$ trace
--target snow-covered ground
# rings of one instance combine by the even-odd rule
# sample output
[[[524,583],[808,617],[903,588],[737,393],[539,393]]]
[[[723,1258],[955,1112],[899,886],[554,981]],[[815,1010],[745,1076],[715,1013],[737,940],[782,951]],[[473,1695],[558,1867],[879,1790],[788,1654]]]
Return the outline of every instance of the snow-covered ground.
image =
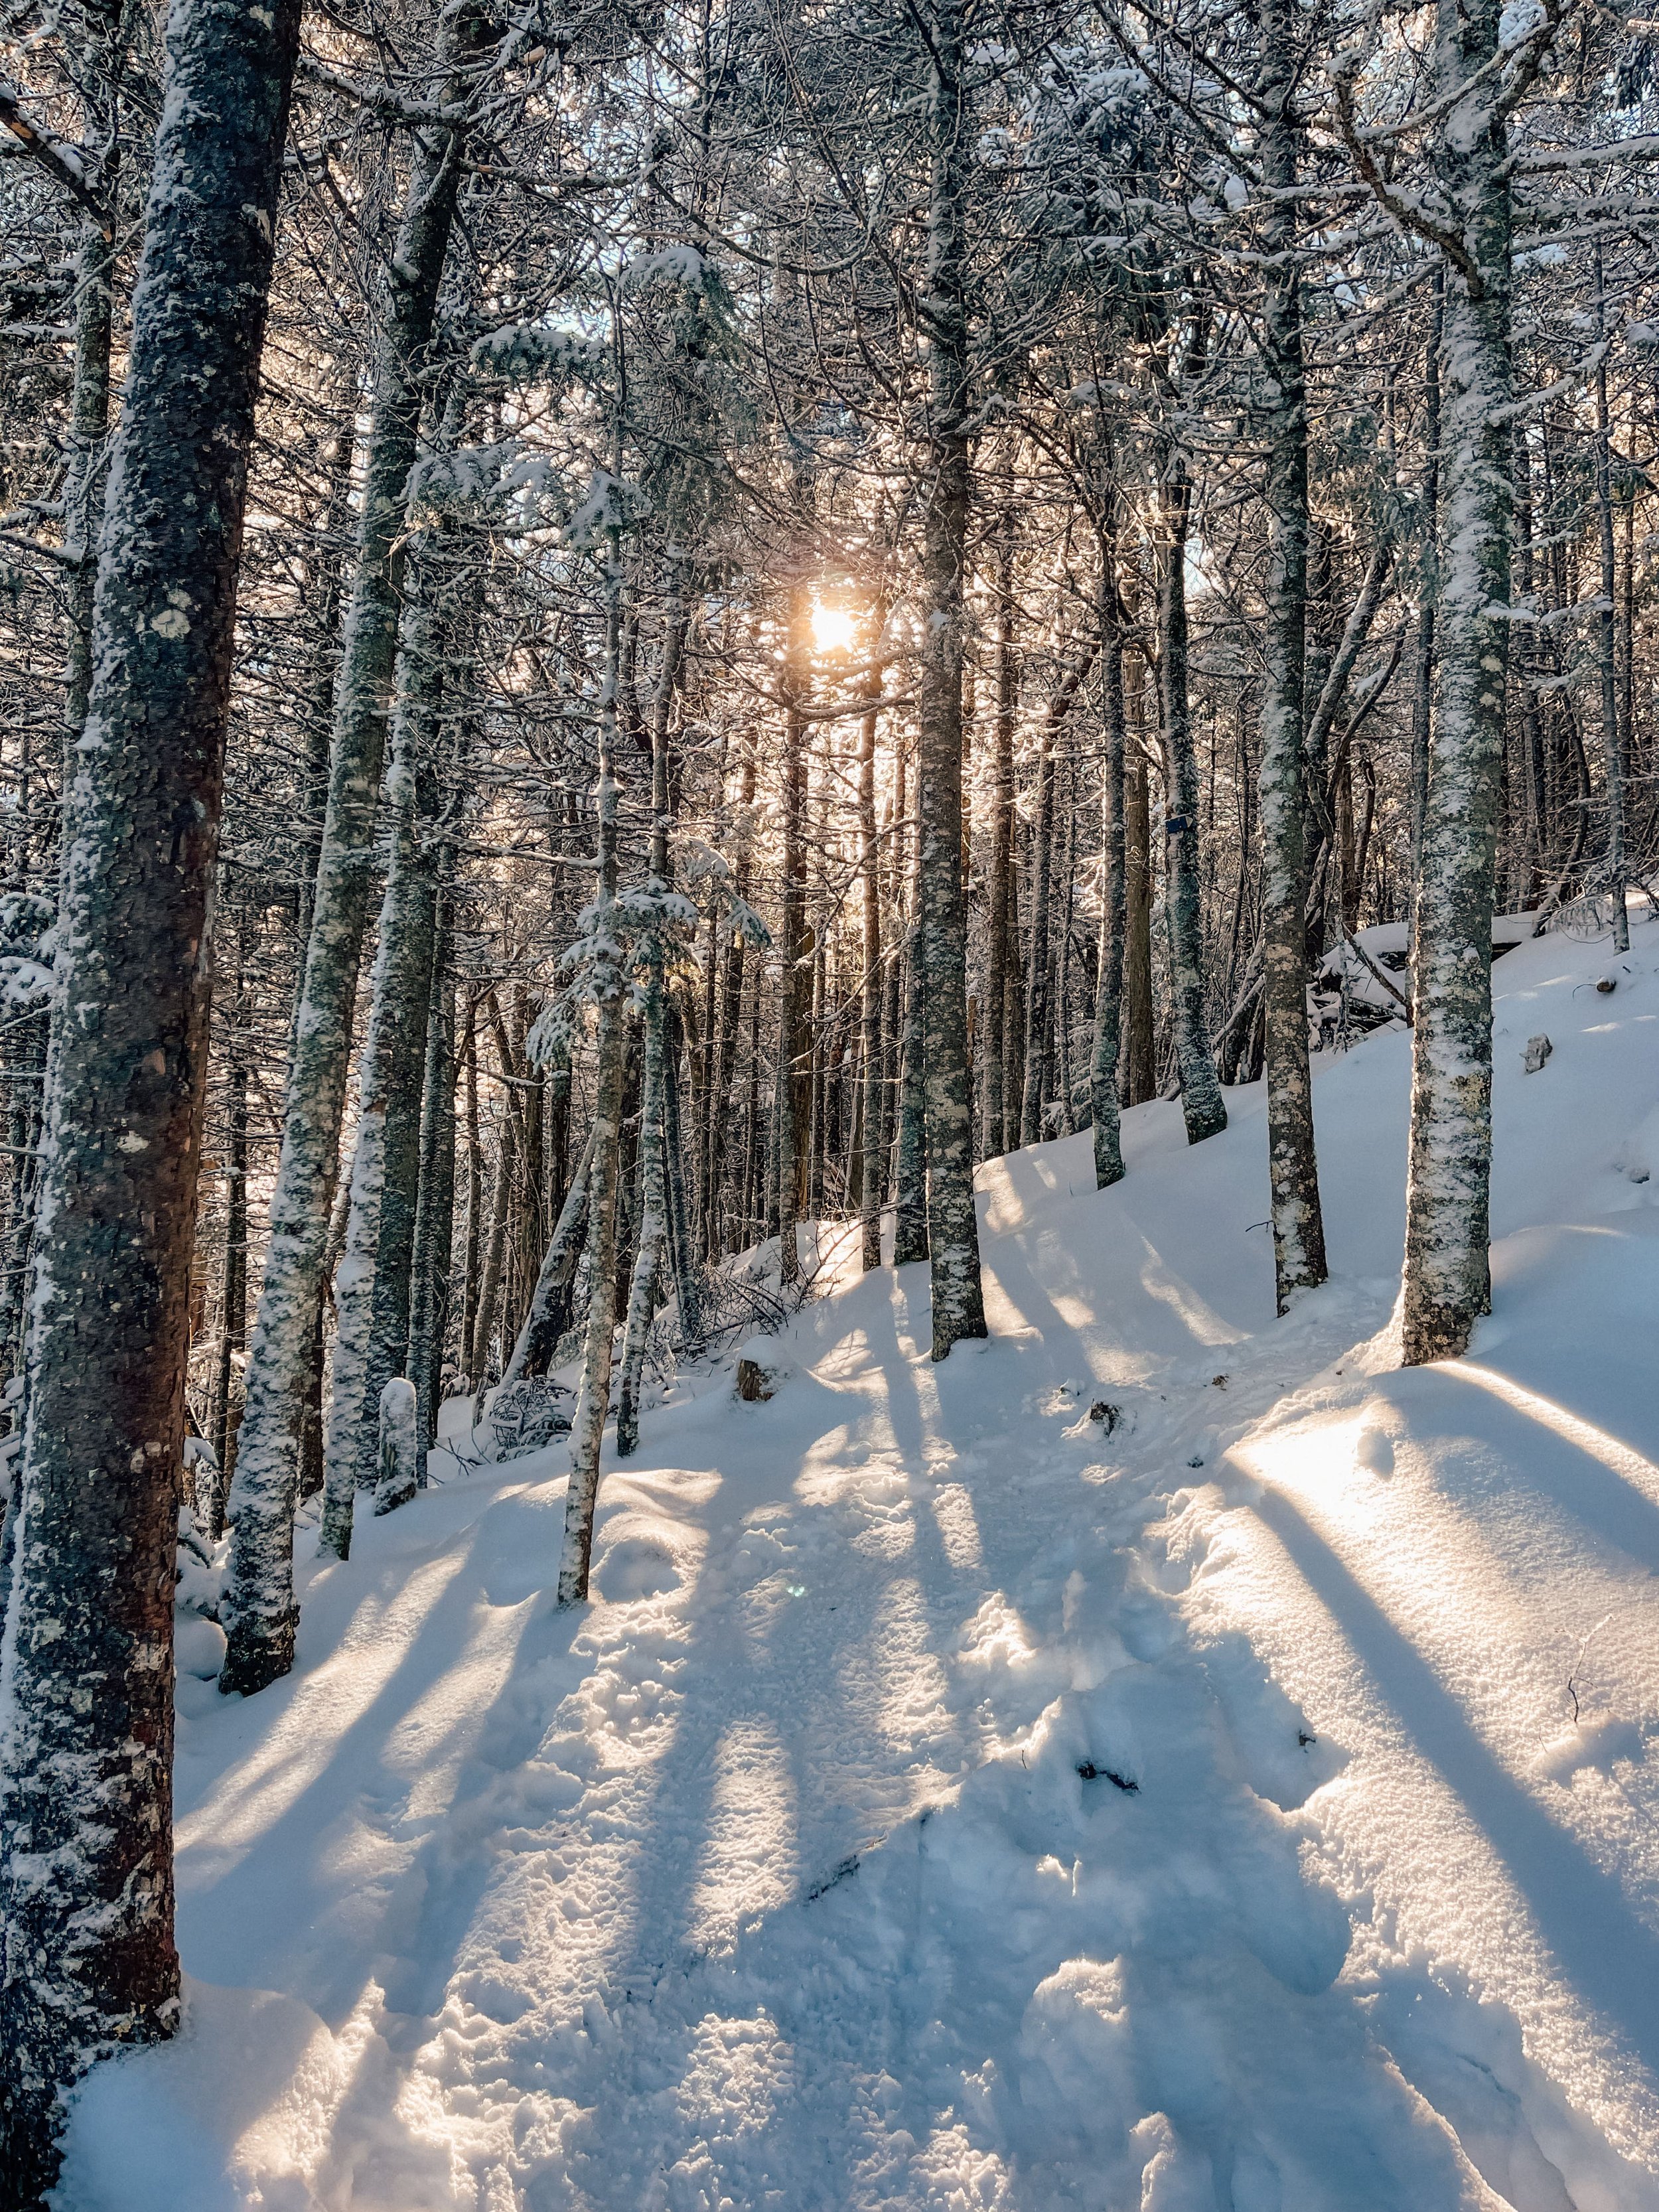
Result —
[[[295,1675],[246,1704],[185,1682],[179,1769],[180,1928],[190,2014],[179,2043],[96,2073],[78,2103],[60,2201],[67,2212],[845,2211],[1436,2212],[1455,2206],[1611,2212],[1659,2206],[1659,927],[1639,926],[1628,958],[1551,939],[1517,949],[1497,969],[1496,1310],[1466,1362],[1401,1374],[1388,1335],[1401,1248],[1409,1037],[1385,1030],[1321,1070],[1316,1085],[1334,1282],[1274,1322],[1261,1092],[1233,1092],[1227,1134],[1189,1153],[1172,1105],[1127,1116],[1127,1181],[1095,1194],[1085,1138],[1026,1152],[981,1174],[992,1341],[928,1363],[925,1268],[847,1280],[777,1343],[775,1395],[744,1405],[724,1386],[647,1417],[640,1455],[604,1482],[594,1604],[574,1617],[554,1610],[563,1449],[453,1480],[362,1533],[354,1559],[309,1573]],[[1522,1047],[1544,1030],[1554,1054],[1526,1076]]]

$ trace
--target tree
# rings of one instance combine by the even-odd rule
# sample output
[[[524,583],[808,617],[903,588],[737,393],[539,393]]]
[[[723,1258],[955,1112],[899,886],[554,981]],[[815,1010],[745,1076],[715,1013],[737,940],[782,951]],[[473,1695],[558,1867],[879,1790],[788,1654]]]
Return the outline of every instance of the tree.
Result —
[[[170,2035],[179,2019],[171,1858],[172,1601],[184,1424],[187,1291],[202,1130],[210,929],[244,504],[299,10],[281,0],[269,11],[201,8],[174,16],[132,319],[130,360],[100,542],[87,713],[67,802],[21,1491],[14,1521],[0,1702],[9,1717],[0,1805],[0,1888],[6,1934],[0,1992],[0,2194],[20,2209],[41,2203],[55,2177],[61,2094],[104,2051]]]
[[[229,1650],[220,1688],[252,1694],[291,1668],[296,1622],[292,1571],[293,1518],[298,1488],[299,1443],[330,1207],[337,1168],[354,1002],[371,890],[370,860],[397,646],[404,548],[403,526],[422,398],[421,368],[433,327],[460,179],[464,132],[441,126],[417,134],[402,222],[389,262],[353,583],[335,694],[325,825],[314,888],[264,1275],[249,1354],[246,1403],[232,1511],[235,1540],[224,1614]],[[447,34],[466,53],[475,43],[475,27],[463,15],[447,19]],[[441,105],[450,106],[466,91],[465,80],[445,76]]]

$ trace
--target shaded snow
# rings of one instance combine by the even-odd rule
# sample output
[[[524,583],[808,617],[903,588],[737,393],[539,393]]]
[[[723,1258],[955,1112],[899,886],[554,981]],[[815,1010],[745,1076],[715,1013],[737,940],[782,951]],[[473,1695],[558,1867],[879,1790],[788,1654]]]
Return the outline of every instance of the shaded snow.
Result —
[[[1659,1281],[1648,1168],[1659,1074],[1659,929],[1640,927],[1625,962],[1552,939],[1516,949],[1498,972],[1494,1313],[1462,1363],[1400,1374],[1388,1334],[1401,1237],[1409,1036],[1385,1030],[1316,1078],[1334,1283],[1274,1323],[1261,1092],[1231,1092],[1228,1132],[1188,1152],[1176,1105],[1126,1115],[1127,1181],[1096,1194],[1085,1135],[981,1171],[991,1341],[929,1364],[925,1268],[850,1281],[796,1324],[770,1401],[741,1405],[722,1387],[645,1417],[641,1455],[603,1482],[592,1607],[554,1611],[565,1447],[456,1479],[363,1531],[353,1561],[310,1571],[296,1675],[249,1702],[186,1700],[179,1771],[181,1951],[193,1981],[185,2039],[95,2075],[79,2103],[61,2200],[70,2212],[671,2212],[1130,2208],[1130,2212],[1436,2212],[1456,2206],[1637,2212],[1659,2197],[1659,1413],[1650,1383]],[[1544,1030],[1556,1051],[1535,1076],[1520,1054]]]

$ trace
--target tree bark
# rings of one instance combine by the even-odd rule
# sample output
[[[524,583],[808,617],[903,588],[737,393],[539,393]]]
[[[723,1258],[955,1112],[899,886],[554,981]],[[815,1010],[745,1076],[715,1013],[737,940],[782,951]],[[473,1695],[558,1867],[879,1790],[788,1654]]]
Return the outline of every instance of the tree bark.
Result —
[[[451,958],[453,935],[447,884],[453,867],[453,852],[447,848],[441,858],[434,915],[431,984],[426,1024],[426,1055],[422,1083],[419,1189],[415,1232],[408,1371],[416,1390],[418,1468],[423,1482],[427,1452],[435,1437],[450,1304],[455,1183],[455,983]]]
[[[422,853],[415,769],[432,701],[424,693],[437,677],[426,652],[424,611],[412,606],[404,623],[408,644],[388,791],[393,817],[392,856],[382,902],[368,1032],[361,1063],[358,1112],[344,1253],[336,1276],[337,1325],[325,1457],[325,1504],[319,1548],[343,1559],[349,1553],[356,1490],[374,1488],[379,1480],[379,1423],[382,1390],[406,1365],[420,1161],[421,1116],[434,945],[434,896],[429,858]]]
[[[805,1030],[804,1004],[811,990],[806,922],[806,854],[804,838],[806,787],[806,727],[804,714],[808,683],[808,600],[805,584],[798,580],[790,589],[784,667],[785,732],[782,786],[782,898],[777,1073],[778,1098],[775,1123],[775,1174],[781,1282],[791,1285],[799,1279],[797,1222],[805,1188],[805,1137],[810,1080],[801,1066]]]
[[[1167,908],[1176,1049],[1188,1142],[1194,1145],[1220,1133],[1227,1125],[1226,1109],[1210,1048],[1204,1006],[1198,812],[1198,772],[1191,729],[1188,681],[1188,628],[1185,568],[1191,489],[1182,459],[1177,453],[1170,459],[1159,492],[1160,519],[1158,616],[1161,637],[1160,668],[1167,801],[1165,841],[1169,860]]]
[[[895,1266],[914,1263],[928,1257],[927,1171],[923,994],[925,984],[921,970],[915,925],[913,921],[905,950],[904,1004],[899,1048],[899,1086],[894,1256]]]
[[[997,543],[996,704],[993,722],[987,966],[984,1015],[983,1150],[988,1156],[1006,1150],[1007,1068],[1005,1048],[1008,1010],[1009,956],[1012,929],[1014,741],[1018,696],[1015,581],[1012,516],[1004,515]]]
[[[237,1359],[246,1349],[248,1085],[252,1012],[246,974],[247,914],[239,909],[234,925],[235,951],[226,1074],[226,1216],[219,1349],[214,1389],[211,1442],[217,1464],[207,1534],[216,1542],[223,1533],[225,1504],[232,1476],[240,1419]]]
[[[1092,1148],[1097,1188],[1106,1188],[1123,1177],[1119,1098],[1126,897],[1125,735],[1121,609],[1117,592],[1115,532],[1109,528],[1103,538],[1100,600],[1104,751],[1102,781],[1103,902],[1090,1085],[1093,1132]]]
[[[1267,0],[1261,13],[1262,61],[1257,91],[1267,115],[1261,158],[1270,194],[1262,228],[1264,366],[1272,395],[1267,419],[1268,545],[1259,779],[1262,849],[1262,979],[1271,1209],[1278,1312],[1283,1316],[1298,1293],[1324,1282],[1328,1273],[1316,1148],[1309,1049],[1306,939],[1308,796],[1304,744],[1309,507],[1307,409],[1293,195],[1299,171],[1300,133],[1295,110],[1297,79],[1293,11],[1283,0]]]
[[[1044,714],[1039,741],[1036,817],[1032,827],[1030,917],[1024,998],[1024,1082],[1020,1108],[1019,1143],[1024,1147],[1041,1142],[1044,1135],[1043,1110],[1048,1085],[1049,977],[1050,971],[1048,916],[1052,894],[1052,864],[1054,775],[1053,752],[1054,725],[1052,714]]]
[[[614,771],[621,625],[621,556],[611,532],[605,571],[606,633],[600,700],[598,805],[599,884],[592,938],[599,951],[590,980],[599,1012],[598,1059],[588,1224],[589,1307],[581,1382],[573,1424],[557,1603],[562,1607],[586,1601],[603,1435],[609,1407],[615,1333],[617,1225],[626,1050],[626,970],[613,950],[617,886],[617,792]]]
[[[1125,1105],[1133,1106],[1154,1097],[1157,1087],[1152,991],[1151,838],[1148,773],[1138,736],[1131,746],[1126,732],[1127,764],[1125,783],[1126,885],[1124,1003],[1127,1030],[1121,1094]]]
[[[1630,950],[1625,851],[1625,737],[1619,710],[1616,565],[1612,485],[1612,451],[1606,350],[1605,280],[1601,247],[1598,243],[1594,254],[1597,329],[1604,343],[1595,376],[1596,496],[1600,561],[1600,607],[1596,619],[1606,807],[1607,821],[1606,868],[1611,899],[1613,951],[1621,954]]]
[[[1510,580],[1510,206],[1504,125],[1487,83],[1498,54],[1498,0],[1440,0],[1434,37],[1437,92],[1449,106],[1437,143],[1436,171],[1461,237],[1467,266],[1447,269],[1441,367],[1444,413],[1437,685],[1416,931],[1412,1117],[1403,1295],[1403,1356],[1409,1365],[1462,1354],[1477,1318],[1490,1309],[1489,1222],[1492,1049],[1491,947],[1496,824],[1504,736]]]
[[[571,1289],[584,1240],[588,1211],[588,1189],[595,1150],[595,1139],[591,1130],[586,1147],[568,1186],[561,1213],[540,1267],[530,1306],[502,1377],[503,1388],[524,1376],[545,1375],[561,1337],[572,1322]]]
[[[858,763],[858,798],[862,902],[862,959],[860,1012],[861,1076],[860,1182],[862,1267],[867,1271],[881,1266],[881,1218],[884,1182],[882,1097],[883,1047],[882,1031],[883,988],[879,854],[876,802],[876,757],[882,685],[878,660],[886,621],[885,596],[878,596],[870,621],[870,652],[875,671],[860,730]]]
[[[966,912],[962,867],[963,605],[970,498],[969,353],[963,208],[971,120],[961,0],[939,0],[932,25],[928,81],[932,145],[927,264],[919,310],[929,342],[928,457],[921,561],[922,641],[918,696],[920,838],[918,957],[921,970],[933,1358],[944,1359],[956,1341],[987,1334],[973,1183],[971,1085],[966,1014]]]

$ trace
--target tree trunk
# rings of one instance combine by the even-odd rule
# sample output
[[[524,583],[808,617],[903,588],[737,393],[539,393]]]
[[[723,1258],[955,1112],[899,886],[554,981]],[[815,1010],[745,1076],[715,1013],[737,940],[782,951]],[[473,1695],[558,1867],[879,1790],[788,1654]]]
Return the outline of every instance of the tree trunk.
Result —
[[[183,11],[173,21],[123,403],[100,544],[88,715],[77,774],[65,795],[54,1003],[76,1016],[54,1024],[47,1079],[28,1388],[0,1683],[9,1723],[0,1808],[0,2199],[32,2212],[55,2182],[65,2092],[101,2052],[171,2035],[179,2006],[172,1868],[173,1606],[187,1341],[186,1310],[203,1121],[210,910],[220,812],[237,568],[298,9],[277,0],[272,9]]]
[[[220,1689],[251,1694],[290,1669],[297,1619],[291,1566],[299,1425],[322,1272],[324,1237],[337,1175],[354,1004],[373,874],[374,834],[400,614],[405,489],[415,457],[425,350],[431,336],[460,174],[462,134],[457,130],[417,137],[405,209],[389,266],[354,578],[337,689],[327,806],[293,1060],[289,1072],[265,1273],[250,1354],[237,1482],[231,1503],[235,1539],[222,1613],[228,1644]],[[465,84],[453,79],[441,90],[446,103],[460,98]]]
[[[234,921],[235,959],[226,1075],[227,1097],[226,1221],[219,1351],[213,1398],[212,1443],[217,1464],[208,1534],[216,1543],[223,1532],[225,1504],[232,1475],[240,1420],[238,1357],[245,1352],[246,1335],[248,1085],[252,1012],[246,975],[247,914],[240,908]]]
[[[1204,1010],[1197,769],[1191,729],[1188,686],[1188,633],[1185,567],[1191,490],[1182,458],[1171,457],[1159,495],[1160,520],[1158,617],[1161,636],[1160,668],[1167,801],[1165,841],[1169,863],[1167,907],[1176,1051],[1188,1144],[1196,1144],[1225,1129],[1228,1116],[1210,1048]]]
[[[706,1249],[712,1255],[724,1247],[721,1209],[728,1124],[741,1027],[746,949],[741,932],[733,932],[727,944],[717,1036],[709,1045],[708,1137],[706,1155],[704,1199]],[[734,872],[734,892],[746,907],[751,886],[751,822],[758,775],[754,743],[749,739],[744,744],[738,792],[744,829]],[[738,1212],[746,1216],[748,1201],[744,1191],[738,1192]],[[747,1235],[747,1219],[738,1235]],[[746,1182],[747,1151],[743,1163]]]
[[[1048,1086],[1049,981],[1050,970],[1048,915],[1052,895],[1052,862],[1054,781],[1052,716],[1045,714],[1039,742],[1036,819],[1033,823],[1030,940],[1027,957],[1024,1006],[1024,1081],[1020,1112],[1019,1143],[1024,1147],[1041,1142],[1044,1134],[1043,1108]]]
[[[917,891],[913,879],[910,926],[904,952],[904,999],[900,1052],[894,1265],[910,1264],[928,1257],[927,1171],[923,995],[925,982],[921,966],[916,921]]]
[[[1147,769],[1138,737],[1128,754],[1125,786],[1126,883],[1124,1000],[1127,1032],[1121,1097],[1130,1107],[1153,1098],[1157,1090],[1152,985],[1150,799]]]
[[[1441,410],[1440,363],[1444,307],[1444,270],[1437,265],[1433,275],[1434,299],[1425,368],[1425,466],[1422,501],[1425,542],[1422,553],[1423,572],[1419,589],[1416,663],[1413,708],[1411,767],[1411,876],[1408,911],[1413,917],[1420,873],[1427,802],[1436,659],[1436,618],[1438,597],[1437,532],[1440,497],[1440,450]]]
[[[325,1458],[325,1506],[319,1547],[343,1559],[349,1553],[356,1490],[374,1488],[379,1479],[378,1424],[382,1389],[406,1364],[415,1224],[419,1180],[421,1115],[433,955],[433,890],[428,860],[421,852],[416,784],[416,752],[428,718],[424,688],[436,675],[418,649],[404,654],[404,686],[388,785],[393,817],[392,851],[381,908],[368,1033],[361,1062],[358,1113],[344,1254],[336,1277],[337,1325]],[[405,627],[411,638],[423,632],[419,610],[412,609]]]
[[[1005,514],[997,544],[996,706],[993,723],[989,872],[984,1029],[983,1149],[987,1156],[1006,1151],[1007,1066],[1005,1048],[1007,1020],[1009,952],[1012,936],[1014,790],[1014,740],[1018,697],[1015,583],[1012,517]]]
[[[516,1124],[505,1105],[500,1120],[496,1170],[492,1197],[489,1231],[483,1250],[477,1306],[468,1356],[469,1373],[477,1394],[486,1387],[506,1253],[516,1166]]]
[[[633,1267],[626,1315],[616,1421],[616,1443],[618,1458],[629,1456],[637,1447],[639,1402],[647,1335],[654,1310],[658,1279],[663,1267],[665,1235],[666,1194],[663,1135],[664,1050],[660,978],[658,975],[655,1019],[649,1001],[653,980],[647,980],[639,1153],[641,1228]]]
[[[617,1223],[626,1048],[626,969],[611,950],[617,882],[617,792],[614,770],[621,623],[621,558],[613,531],[610,534],[605,570],[606,635],[600,699],[598,806],[599,882],[592,937],[597,947],[591,984],[599,1008],[598,1061],[593,1128],[594,1150],[588,1214],[589,1308],[581,1382],[573,1424],[557,1603],[562,1607],[586,1601],[604,1427],[609,1407],[615,1330]]]
[[[1264,270],[1263,362],[1272,394],[1267,426],[1268,545],[1261,726],[1260,805],[1262,848],[1263,1005],[1271,1207],[1278,1313],[1284,1315],[1296,1295],[1324,1281],[1328,1273],[1316,1148],[1309,1051],[1306,940],[1308,798],[1304,746],[1309,508],[1307,412],[1294,198],[1299,165],[1295,41],[1285,0],[1275,0],[1262,11],[1263,58],[1257,87],[1268,117],[1262,149],[1263,175],[1272,194],[1261,228]]]
[[[641,1231],[628,1302],[616,1427],[617,1456],[629,1456],[637,1446],[639,1401],[647,1340],[669,1238],[668,1163],[665,1156],[668,1010],[666,1001],[667,926],[665,906],[670,892],[668,730],[672,696],[686,625],[683,573],[678,559],[672,567],[662,662],[651,716],[652,831],[647,895],[655,907],[647,942],[640,1146]],[[680,1274],[687,1292],[694,1296],[688,1269]]]
[[[885,595],[878,595],[870,617],[870,652],[875,668],[860,732],[858,762],[858,798],[862,899],[862,957],[860,1014],[861,1067],[860,1182],[862,1263],[866,1271],[881,1266],[881,1216],[884,1186],[882,1097],[883,1041],[882,1035],[883,987],[879,854],[876,801],[876,756],[882,684],[878,659],[886,626]]]
[[[1436,169],[1461,236],[1468,266],[1447,269],[1442,367],[1444,416],[1437,687],[1416,933],[1412,1119],[1403,1297],[1403,1358],[1412,1364],[1462,1354],[1477,1317],[1490,1310],[1489,1226],[1492,1043],[1491,947],[1496,822],[1504,734],[1509,594],[1510,209],[1502,118],[1476,127],[1491,88],[1470,80],[1489,76],[1499,53],[1498,0],[1478,0],[1465,8],[1441,0],[1435,33],[1438,94],[1450,104],[1437,146]]]
[[[477,1007],[475,1002],[470,1008],[465,1046],[465,1103],[466,1153],[466,1195],[463,1252],[461,1316],[459,1334],[459,1360],[471,1386],[477,1380],[471,1362],[476,1330],[483,1236],[483,1175],[477,1074]]]
[[[1598,243],[1594,256],[1597,328],[1604,342],[1595,370],[1596,487],[1600,561],[1600,606],[1597,617],[1598,657],[1607,832],[1607,873],[1611,899],[1613,949],[1621,955],[1630,949],[1625,856],[1625,742],[1620,717],[1617,624],[1617,583],[1611,471],[1612,453],[1606,349],[1605,281],[1601,248]]]
[[[422,1085],[419,1189],[415,1234],[408,1370],[416,1392],[419,1480],[424,1482],[427,1451],[435,1437],[450,1304],[455,1178],[455,982],[451,960],[453,937],[447,879],[453,870],[453,852],[444,853],[434,911],[431,985],[426,1024],[426,1055]]]
[[[1100,617],[1103,657],[1103,703],[1105,741],[1102,782],[1103,902],[1091,1077],[1094,1161],[1097,1188],[1106,1188],[1123,1177],[1119,1101],[1126,891],[1125,737],[1121,605],[1115,579],[1115,533],[1109,531],[1103,542]]]
[[[921,549],[922,643],[918,690],[920,858],[919,963],[924,980],[922,989],[933,1358],[943,1360],[957,1340],[987,1334],[973,1183],[971,1088],[966,1016],[966,913],[962,867],[963,603],[970,496],[968,420],[969,407],[963,207],[971,122],[960,0],[939,0],[932,26],[929,97],[933,147],[926,283],[919,307],[930,351],[928,476]]]
[[[805,584],[798,581],[790,590],[784,674],[785,732],[782,791],[782,899],[777,1072],[778,1103],[775,1111],[775,1174],[781,1282],[791,1285],[800,1278],[796,1224],[805,1183],[805,1071],[800,1066],[805,1028],[803,1002],[811,990],[806,925],[806,853],[804,837],[806,792],[806,742],[804,709],[807,688],[808,599]]]
[[[568,1186],[561,1213],[540,1267],[530,1307],[502,1377],[503,1387],[527,1376],[546,1374],[559,1341],[572,1321],[571,1290],[585,1236],[588,1211],[588,1189],[595,1150],[595,1139],[591,1130],[583,1154]]]

